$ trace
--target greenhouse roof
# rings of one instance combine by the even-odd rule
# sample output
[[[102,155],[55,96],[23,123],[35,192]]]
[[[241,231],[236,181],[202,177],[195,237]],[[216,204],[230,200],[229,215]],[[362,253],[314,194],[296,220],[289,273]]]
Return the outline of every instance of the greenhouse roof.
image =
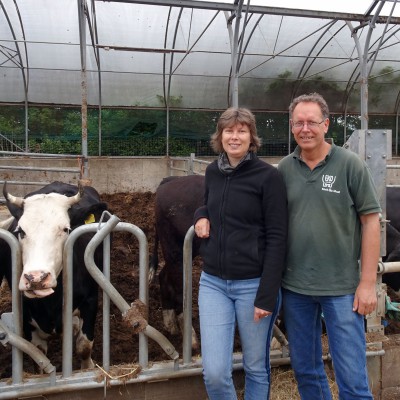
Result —
[[[398,114],[400,106],[400,5],[397,1],[303,1],[301,10],[297,1],[280,1],[280,8],[272,6],[277,1],[261,0],[202,1],[176,0],[163,1],[105,0],[0,0],[0,104],[47,104],[79,106],[86,102],[90,106],[179,108],[190,109],[225,109],[237,95],[238,103],[256,110],[286,112],[292,97],[305,92],[320,91],[327,99],[332,111],[339,113],[360,112],[360,95],[368,96],[368,109],[370,113]],[[362,86],[368,81],[368,93]]]

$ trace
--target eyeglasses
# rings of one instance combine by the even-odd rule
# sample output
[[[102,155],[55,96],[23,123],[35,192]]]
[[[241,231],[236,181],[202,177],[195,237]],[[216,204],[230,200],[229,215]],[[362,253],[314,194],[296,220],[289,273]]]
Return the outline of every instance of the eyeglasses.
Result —
[[[307,124],[308,127],[311,128],[315,128],[324,122],[326,121],[324,120],[320,122],[310,121],[299,121],[293,122],[292,120],[292,127],[296,128],[297,129],[302,129]]]

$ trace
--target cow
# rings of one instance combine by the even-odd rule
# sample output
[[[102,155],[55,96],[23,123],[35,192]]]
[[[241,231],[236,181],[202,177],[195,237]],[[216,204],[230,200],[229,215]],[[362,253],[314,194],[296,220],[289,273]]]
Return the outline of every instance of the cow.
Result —
[[[179,333],[178,325],[182,330],[183,316],[183,246],[185,235],[192,224],[194,211],[203,204],[204,194],[204,177],[196,175],[164,178],[156,190],[155,207],[155,242],[150,263],[150,273],[153,277],[158,266],[158,244],[160,244],[165,263],[159,274],[159,280],[164,328],[171,334],[175,335]],[[199,253],[200,241],[196,236],[193,241],[192,255],[194,259]],[[192,347],[195,351],[199,346],[197,336],[192,329]]]
[[[395,229],[400,232],[400,187],[386,187],[386,218]]]
[[[164,326],[169,333],[174,334],[179,333],[177,321],[181,323],[182,317],[183,287],[183,271],[182,267],[183,251],[183,244],[186,233],[193,223],[194,211],[203,204],[204,192],[204,177],[196,175],[164,178],[156,191],[155,208],[156,230],[155,242],[150,263],[150,277],[154,277],[158,264],[158,243],[160,243],[165,262],[164,268],[159,272],[159,279]],[[391,222],[387,224],[387,255],[383,261],[400,261],[400,188],[387,187],[387,219]],[[383,281],[387,283],[395,290],[400,290],[400,273],[392,273],[383,275]],[[199,254],[199,239],[195,236],[192,249],[193,258]],[[192,338],[192,348],[198,348],[197,339],[193,331]]]
[[[388,221],[386,225],[386,256],[382,258],[384,262],[391,262],[400,261],[400,187],[387,187],[386,194],[386,218]],[[382,281],[396,291],[400,291],[400,273],[390,273],[382,275]]]
[[[63,288],[62,281],[63,251],[64,245],[71,231],[85,223],[98,222],[104,210],[107,210],[107,203],[101,202],[98,192],[91,186],[80,187],[60,182],[54,182],[36,191],[31,192],[23,198],[14,196],[7,191],[6,183],[4,184],[3,191],[7,206],[13,218],[7,229],[17,237],[21,247],[23,269],[19,282],[19,289],[24,294],[22,303],[23,313],[23,329],[25,338],[33,343],[46,355],[48,346],[47,338],[54,333],[62,333],[62,316]],[[84,251],[93,234],[85,233],[76,240],[73,250],[73,321],[76,353],[81,362],[82,369],[95,367],[91,356],[93,344],[98,298],[98,287],[86,269],[84,262]],[[0,239],[0,257],[1,261],[0,282],[5,276],[11,289],[11,252],[7,243]],[[102,266],[102,245],[95,250],[95,261],[98,266]]]

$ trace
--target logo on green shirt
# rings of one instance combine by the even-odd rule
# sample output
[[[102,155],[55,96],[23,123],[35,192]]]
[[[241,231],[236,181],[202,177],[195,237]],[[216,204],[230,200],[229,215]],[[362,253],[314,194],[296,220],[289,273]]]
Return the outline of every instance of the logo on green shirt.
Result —
[[[336,177],[336,176],[326,174],[322,176],[322,190],[325,191],[336,193],[340,194],[340,191],[333,189],[333,184],[335,183]]]

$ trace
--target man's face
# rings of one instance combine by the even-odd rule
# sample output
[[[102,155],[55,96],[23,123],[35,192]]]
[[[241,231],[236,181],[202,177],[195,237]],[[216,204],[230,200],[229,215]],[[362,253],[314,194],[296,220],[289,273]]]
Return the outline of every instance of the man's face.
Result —
[[[324,119],[322,115],[321,110],[318,104],[313,102],[300,102],[295,108],[292,113],[291,126],[292,132],[297,143],[303,151],[311,151],[320,148],[323,144],[325,140],[325,135],[329,126],[329,119]]]

